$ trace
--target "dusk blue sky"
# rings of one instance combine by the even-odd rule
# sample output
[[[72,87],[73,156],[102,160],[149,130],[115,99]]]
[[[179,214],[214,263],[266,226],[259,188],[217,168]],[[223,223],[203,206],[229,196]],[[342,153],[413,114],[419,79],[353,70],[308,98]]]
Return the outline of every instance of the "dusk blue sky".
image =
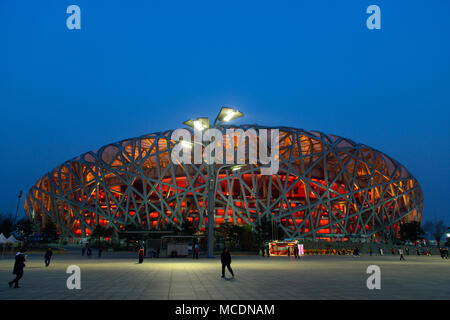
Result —
[[[339,135],[378,149],[402,163],[420,181],[424,194],[424,220],[442,218],[449,225],[450,103],[450,2],[446,0],[416,1],[263,1],[106,1],[56,0],[24,1],[2,0],[0,6],[0,95],[1,121],[0,212],[14,214],[19,190],[26,192],[44,174],[66,160],[109,143],[148,133],[177,128],[188,118],[202,116],[214,117],[222,105],[238,107],[246,116],[235,123],[289,126]],[[81,9],[81,30],[68,30],[66,26],[66,7],[76,3]],[[366,9],[371,3],[381,7],[381,30],[368,30]],[[19,214],[24,215],[22,201]]]

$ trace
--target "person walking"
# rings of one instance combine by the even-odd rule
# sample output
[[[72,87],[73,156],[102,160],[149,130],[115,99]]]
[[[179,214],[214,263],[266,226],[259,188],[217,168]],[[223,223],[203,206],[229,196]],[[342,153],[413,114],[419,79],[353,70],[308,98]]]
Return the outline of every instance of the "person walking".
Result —
[[[198,259],[199,257],[199,246],[197,242],[194,247],[194,253],[195,259]]]
[[[233,268],[232,270],[231,267],[231,256],[229,251],[228,248],[224,248],[222,253],[220,257],[220,261],[222,262],[222,278],[225,278],[225,268],[226,266],[229,272],[230,272],[232,277],[234,278]]]
[[[269,259],[270,256],[270,250],[268,246],[266,248],[266,254]]]
[[[288,249],[287,252],[288,257],[292,256],[291,255],[291,247],[289,246],[286,248]]]
[[[143,247],[141,247],[138,252],[138,263],[141,264],[143,262],[144,258],[144,252],[145,254]]]
[[[401,248],[398,249],[398,253],[400,256],[400,262],[402,260],[406,261],[403,255],[403,249]]]
[[[225,268],[226,266],[234,279],[234,274],[232,269],[231,268],[230,263],[231,265],[231,256],[229,252],[228,248],[224,248],[224,249],[221,255],[222,271],[222,278],[225,278]]]
[[[13,274],[16,275],[15,279],[14,279],[8,283],[10,288],[12,288],[12,286],[15,282],[15,284],[14,288],[20,288],[19,283],[19,281],[23,276],[24,271],[23,270],[25,266],[25,262],[26,258],[24,254],[26,251],[26,249],[22,249],[17,252],[15,258],[15,262],[13,270]]]
[[[88,246],[87,249],[87,254],[88,258],[91,258],[92,252],[92,250],[90,246]]]
[[[53,253],[51,248],[48,248],[44,256],[45,266],[48,267],[50,263],[51,258],[53,254]]]
[[[294,253],[295,259],[298,259],[299,257],[299,249],[297,243],[294,247]]]
[[[82,246],[82,255],[83,257],[86,251],[86,247],[88,246]]]

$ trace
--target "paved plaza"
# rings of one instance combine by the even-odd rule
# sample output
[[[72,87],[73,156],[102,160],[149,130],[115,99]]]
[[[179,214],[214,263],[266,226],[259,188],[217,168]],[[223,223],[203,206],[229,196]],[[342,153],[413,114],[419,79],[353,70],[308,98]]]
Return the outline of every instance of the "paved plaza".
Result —
[[[227,280],[221,279],[221,271],[220,258],[193,260],[189,258],[174,258],[146,259],[143,264],[138,264],[134,256],[110,256],[89,258],[74,254],[55,255],[49,268],[45,268],[42,255],[29,254],[20,289],[9,289],[7,282],[12,279],[13,258],[0,258],[0,299],[121,299],[229,299],[238,300],[249,299],[280,300],[293,299],[450,299],[450,260],[443,260],[437,256],[406,256],[407,262],[400,262],[397,255],[351,257],[353,256],[306,256],[298,260],[286,257],[233,256],[232,267],[236,275],[235,279]],[[381,269],[381,290],[367,290],[366,282],[369,275],[365,271],[369,265],[378,265]],[[70,275],[65,272],[69,265],[78,265],[81,270],[81,290],[69,290],[65,284]]]

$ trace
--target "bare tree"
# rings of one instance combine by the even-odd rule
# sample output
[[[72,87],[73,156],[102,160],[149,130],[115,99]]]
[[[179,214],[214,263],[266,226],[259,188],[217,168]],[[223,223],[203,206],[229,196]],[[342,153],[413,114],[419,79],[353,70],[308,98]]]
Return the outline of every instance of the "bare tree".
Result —
[[[428,221],[424,224],[423,229],[434,237],[437,242],[438,247],[440,247],[440,240],[442,236],[445,232],[447,228],[446,227],[442,219],[437,221]]]

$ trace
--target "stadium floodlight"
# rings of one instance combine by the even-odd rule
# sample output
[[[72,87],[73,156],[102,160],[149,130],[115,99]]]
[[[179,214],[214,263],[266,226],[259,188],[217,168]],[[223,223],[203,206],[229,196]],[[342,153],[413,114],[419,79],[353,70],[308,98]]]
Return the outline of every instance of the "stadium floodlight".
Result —
[[[218,120],[219,122],[219,124],[224,122],[228,122],[232,120],[240,118],[244,116],[244,114],[238,110],[233,109],[228,107],[222,107],[218,115],[215,120],[214,125],[215,127]]]
[[[201,117],[203,118],[198,118],[194,120],[191,119],[183,122],[183,124],[184,124],[196,130],[201,131],[202,131],[209,128],[210,127],[209,120],[207,117]]]

